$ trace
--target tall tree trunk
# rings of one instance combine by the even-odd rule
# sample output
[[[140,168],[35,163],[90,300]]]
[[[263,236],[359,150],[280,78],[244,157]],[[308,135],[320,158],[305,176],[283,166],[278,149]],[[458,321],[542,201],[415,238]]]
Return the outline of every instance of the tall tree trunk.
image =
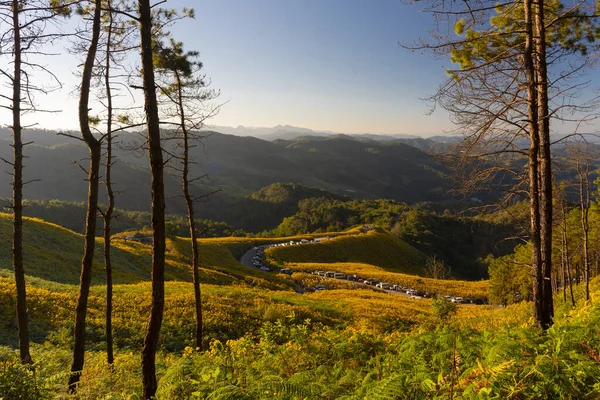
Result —
[[[111,221],[115,204],[114,195],[112,188],[111,174],[112,162],[112,125],[113,111],[111,85],[110,82],[111,56],[113,17],[112,12],[108,10],[108,24],[106,32],[107,37],[106,48],[105,81],[105,86],[107,101],[106,148],[105,182],[108,204],[104,214],[104,253],[106,277],[106,319],[105,323],[106,335],[107,363],[112,366],[114,362],[114,351],[112,326],[113,290],[112,273],[111,250]],[[108,9],[112,9],[111,0],[107,0],[107,5]]]
[[[536,59],[535,66],[537,85],[538,114],[540,138],[539,168],[540,188],[540,236],[542,280],[542,294],[541,309],[537,321],[544,330],[552,325],[554,316],[553,297],[551,280],[552,260],[552,247],[553,197],[550,131],[550,121],[548,99],[548,81],[546,55],[546,34],[544,12],[544,0],[538,0],[534,8],[535,36],[536,51],[534,52]]]
[[[174,71],[178,90],[178,105],[180,120],[180,124],[183,136],[183,158],[182,181],[183,191],[188,213],[188,222],[190,233],[192,253],[192,260],[191,264],[193,273],[193,280],[195,299],[196,328],[195,333],[195,344],[197,348],[202,349],[203,327],[201,293],[198,268],[199,266],[199,253],[195,228],[194,205],[193,199],[189,190],[189,136],[186,124],[184,104],[182,89],[182,82],[178,72]]]
[[[92,74],[99,39],[101,18],[101,0],[95,0],[93,20],[92,36],[86,57],[83,70],[79,106],[79,120],[82,137],[89,149],[90,157],[88,176],[88,196],[86,218],[84,252],[81,271],[79,295],[77,301],[74,334],[74,342],[73,359],[69,381],[69,392],[74,393],[84,365],[85,347],[85,331],[87,307],[92,274],[92,267],[95,243],[96,219],[98,203],[98,188],[101,153],[101,144],[92,134],[89,123],[89,98]]]
[[[523,4],[526,29],[524,53],[524,64],[527,78],[528,108],[530,143],[528,160],[529,176],[530,220],[530,239],[532,247],[532,262],[533,288],[532,288],[535,318],[539,321],[542,313],[542,284],[543,278],[541,266],[541,250],[539,200],[540,196],[539,191],[539,169],[538,165],[539,157],[539,132],[535,68],[533,58],[533,41],[532,0],[524,0]]]
[[[13,124],[12,122],[13,140],[13,243],[12,249],[16,288],[16,309],[18,329],[20,361],[24,364],[32,363],[29,346],[29,330],[26,297],[26,287],[23,258],[23,211],[22,198],[23,180],[22,176],[23,164],[23,150],[21,116],[21,78],[22,74],[21,47],[21,36],[19,21],[20,1],[12,0],[12,13],[14,37],[14,65],[12,110]]]
[[[155,395],[157,384],[155,369],[155,358],[163,316],[164,306],[165,231],[165,219],[164,212],[165,208],[163,170],[163,158],[161,144],[153,61],[152,36],[152,22],[150,0],[138,0],[141,44],[141,61],[148,135],[148,147],[152,180],[151,184],[152,196],[152,220],[153,238],[152,261],[152,300],[151,313],[142,351],[143,397],[148,400]]]

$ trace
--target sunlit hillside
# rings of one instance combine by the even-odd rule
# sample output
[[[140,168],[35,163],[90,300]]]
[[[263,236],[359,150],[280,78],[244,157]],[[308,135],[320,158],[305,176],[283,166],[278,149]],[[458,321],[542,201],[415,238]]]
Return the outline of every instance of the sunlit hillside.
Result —
[[[467,391],[470,379],[476,379],[474,368],[482,368],[486,375],[498,369],[510,376],[520,373],[509,364],[498,361],[493,354],[497,350],[516,363],[522,356],[513,352],[475,347],[489,358],[478,367],[472,346],[481,346],[484,336],[498,345],[505,344],[507,332],[517,331],[524,346],[533,346],[531,304],[523,303],[504,308],[485,305],[456,305],[456,311],[443,311],[438,300],[420,299],[375,290],[346,281],[316,277],[305,272],[322,268],[378,279],[432,293],[469,297],[486,296],[489,283],[430,279],[410,273],[422,271],[424,256],[405,243],[378,229],[366,232],[356,229],[346,232],[279,238],[216,238],[200,240],[204,343],[209,350],[203,353],[192,350],[194,327],[194,294],[189,271],[189,239],[174,237],[167,240],[168,260],[164,321],[161,330],[161,352],[158,356],[159,399],[187,398],[194,392],[209,394],[221,387],[244,393],[251,391],[260,395],[250,398],[267,399],[268,387],[279,390],[277,398],[337,398],[345,394],[362,393],[368,398],[395,375],[384,371],[403,371],[394,360],[403,353],[426,357],[426,349],[437,349],[436,358],[453,351],[463,356],[465,378],[455,381],[453,389]],[[108,372],[104,360],[105,291],[101,244],[99,239],[88,311],[87,340],[88,357],[79,393],[84,400],[106,396],[124,399],[140,391],[138,356],[150,311],[151,287],[149,280],[150,246],[127,239],[131,232],[114,236],[115,276],[113,322],[116,349],[115,374]],[[67,370],[77,288],[82,236],[42,220],[28,219],[25,226],[29,316],[34,360],[50,359],[36,378],[45,385],[38,399],[66,393],[63,380],[53,381]],[[0,245],[0,303],[11,305],[0,310],[0,352],[4,369],[19,371],[11,349],[17,342],[14,308],[14,282],[10,268],[10,242],[4,240]],[[298,271],[290,276],[274,272],[265,272],[242,265],[238,260],[248,250],[256,245],[325,238],[321,242],[271,247],[265,251],[274,262]],[[571,321],[592,320],[597,313],[586,305],[573,311],[558,302],[556,332],[573,332]],[[295,291],[301,285],[312,285],[326,282],[328,290],[302,294]],[[6,238],[10,232],[10,215],[0,214],[0,233]],[[438,374],[446,367],[422,359],[416,365],[427,366]],[[368,378],[379,361],[387,365],[379,377]],[[572,336],[568,349],[591,346]],[[563,361],[574,367],[580,358]],[[223,372],[235,364],[235,375]],[[449,384],[445,380],[438,390],[447,390]],[[592,287],[595,299],[598,283],[594,281]],[[576,298],[582,298],[581,288],[576,288]],[[202,372],[211,374],[208,381],[201,377]],[[27,382],[27,375],[21,375],[18,382]],[[344,257],[363,261],[339,261]],[[457,340],[456,349],[452,351],[452,340]],[[306,380],[316,373],[320,379]],[[256,374],[255,367],[268,374]],[[563,357],[553,349],[554,357]],[[518,389],[527,394],[525,385]],[[429,372],[422,379],[432,379]],[[399,393],[396,386],[389,393]]]
[[[419,301],[374,291],[368,288],[332,290],[325,293],[299,294],[294,291],[303,280],[295,276],[265,272],[242,265],[238,260],[249,249],[256,245],[322,238],[323,233],[285,238],[225,238],[203,239],[199,241],[201,260],[200,274],[206,318],[207,340],[239,337],[250,331],[256,331],[264,321],[275,320],[291,315],[300,322],[306,318],[332,326],[350,322],[358,324],[363,321],[383,329],[406,328],[430,319],[430,300]],[[35,341],[39,342],[70,326],[76,297],[83,239],[81,235],[38,219],[27,219],[25,226],[25,265],[29,285],[28,298]],[[150,302],[149,268],[150,264],[150,246],[128,239],[129,233],[121,233],[113,238],[113,262],[115,286],[115,320],[117,343],[126,347],[135,347],[139,344],[145,324]],[[193,328],[193,291],[189,267],[190,239],[171,237],[167,243],[167,291],[165,329],[171,343],[185,343]],[[379,230],[363,233],[359,229],[345,232],[324,234],[332,238],[320,243],[275,247],[271,249],[303,251],[310,257],[328,252],[331,246],[350,246],[356,255],[379,242],[379,259],[389,262],[400,255],[408,255],[407,269],[417,269],[421,255],[409,246]],[[89,315],[91,343],[101,343],[104,306],[104,269],[102,253],[102,240],[98,237]],[[438,281],[389,271],[383,268],[361,264],[333,264],[338,270],[388,274],[420,289],[419,282],[443,288],[450,294],[461,294],[461,290],[448,286],[449,281]],[[13,286],[9,240],[0,243],[2,303],[12,304]],[[4,344],[14,343],[16,336],[12,307],[4,307],[2,316],[4,323],[2,334]],[[10,214],[0,214],[0,233],[6,238],[10,233]],[[299,270],[311,268],[311,264],[292,264]],[[339,287],[348,288],[352,286],[339,281]]]
[[[298,263],[338,263],[342,262],[362,263],[374,265],[391,272],[395,272],[424,275],[425,256],[420,252],[405,242],[380,229],[374,229],[364,234],[327,239],[314,244],[279,247],[273,247],[266,250],[267,259],[274,264],[282,266],[289,262]]]

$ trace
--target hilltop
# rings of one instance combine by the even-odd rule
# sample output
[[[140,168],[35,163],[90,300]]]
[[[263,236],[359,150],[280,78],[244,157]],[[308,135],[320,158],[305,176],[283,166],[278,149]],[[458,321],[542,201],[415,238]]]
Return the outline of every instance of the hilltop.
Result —
[[[420,252],[405,242],[379,229],[375,229],[363,234],[359,234],[326,239],[314,244],[303,246],[271,247],[265,253],[268,260],[277,265],[283,266],[287,263],[319,263],[323,264],[348,262],[369,264],[377,266],[391,272],[419,275],[424,275],[425,255]]]

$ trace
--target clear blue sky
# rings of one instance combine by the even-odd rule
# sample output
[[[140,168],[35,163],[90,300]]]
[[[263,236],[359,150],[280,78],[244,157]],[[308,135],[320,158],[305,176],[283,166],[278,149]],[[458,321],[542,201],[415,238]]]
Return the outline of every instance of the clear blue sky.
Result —
[[[193,2],[197,20],[181,22],[171,31],[190,48],[199,50],[207,74],[212,80],[215,88],[221,88],[222,100],[229,101],[213,124],[218,125],[272,126],[283,124],[340,132],[407,133],[438,133],[450,127],[446,114],[425,115],[429,107],[419,99],[433,93],[444,77],[444,62],[434,60],[428,55],[410,53],[399,46],[398,41],[408,41],[427,36],[427,30],[432,24],[431,16],[419,12],[417,7],[404,4],[399,0],[222,0]],[[177,6],[190,5],[190,1],[170,0],[168,5]]]
[[[196,8],[196,19],[180,21],[171,30],[177,40],[183,41],[187,50],[198,50],[214,88],[221,90],[221,101],[229,101],[211,124],[234,126],[240,125],[261,127],[285,124],[321,130],[352,133],[366,132],[380,133],[436,134],[451,128],[447,115],[442,112],[427,116],[428,105],[420,99],[433,93],[446,76],[444,72],[450,63],[445,60],[435,60],[428,54],[412,53],[398,46],[398,41],[410,42],[420,37],[426,37],[433,22],[430,15],[420,13],[418,7],[404,4],[399,0],[225,0],[199,1],[169,0],[165,6],[177,8],[187,6]],[[64,90],[53,93],[50,101],[39,99],[42,106],[63,108],[63,112],[57,115],[38,116],[34,119],[49,128],[77,128],[76,97],[72,92],[77,84],[78,62],[63,53],[62,57],[48,58],[47,63],[64,81]]]

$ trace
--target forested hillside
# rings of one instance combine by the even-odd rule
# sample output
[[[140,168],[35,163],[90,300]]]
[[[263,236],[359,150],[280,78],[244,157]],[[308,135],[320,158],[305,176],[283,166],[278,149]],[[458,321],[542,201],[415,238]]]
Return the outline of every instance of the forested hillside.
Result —
[[[364,142],[346,137],[333,137],[322,140],[315,138],[300,138],[296,140],[271,142],[249,137],[238,137],[208,131],[202,145],[193,148],[193,156],[198,164],[192,172],[196,176],[207,174],[206,179],[196,183],[198,193],[208,193],[216,189],[223,190],[207,200],[211,209],[229,207],[232,199],[246,196],[275,182],[291,182],[328,191],[340,196],[355,198],[387,198],[412,203],[449,197],[447,190],[450,186],[445,170],[433,157],[414,147],[399,143]],[[27,147],[28,153],[26,176],[28,180],[41,180],[26,186],[27,197],[31,199],[55,199],[82,202],[85,198],[85,181],[81,170],[72,162],[86,159],[86,149],[78,142],[49,131],[31,131],[25,138],[36,143]],[[119,207],[128,210],[147,210],[147,203],[139,201],[139,193],[149,193],[147,163],[142,150],[132,151],[132,143],[139,147],[140,139],[138,134],[121,134],[118,139],[122,145],[117,148],[114,175],[115,188],[119,191]],[[166,190],[169,195],[175,195],[179,187],[179,180],[173,170],[166,177]],[[0,178],[0,197],[10,197],[9,175],[3,174]],[[10,158],[11,151],[10,141],[0,140],[0,157]],[[174,197],[169,203],[170,212],[183,212],[183,203]]]

